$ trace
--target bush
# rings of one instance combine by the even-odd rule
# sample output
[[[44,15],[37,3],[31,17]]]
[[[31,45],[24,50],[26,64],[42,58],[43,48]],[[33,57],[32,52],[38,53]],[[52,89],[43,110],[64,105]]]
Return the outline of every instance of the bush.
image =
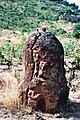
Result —
[[[1,49],[0,52],[0,62],[3,62],[4,58],[4,54],[3,56]]]
[[[68,56],[73,57],[77,60],[80,61],[80,44],[77,42],[73,41],[69,41],[69,42],[63,44],[65,56]]]
[[[37,27],[39,27],[39,23],[46,21],[48,22],[49,21],[58,21],[59,19],[60,14],[59,14],[62,10],[63,14],[67,9],[67,7],[62,4],[58,4],[64,0],[50,0],[52,1],[48,0],[47,1],[43,0],[38,0],[37,2],[34,0],[22,0],[24,1],[18,0],[3,0],[5,1],[1,2],[0,9],[1,13],[0,14],[0,27],[6,29],[14,30],[15,29],[22,30],[22,32],[28,32],[32,30]],[[16,2],[13,2],[14,1]]]
[[[80,23],[79,23],[75,25],[74,24],[73,31],[73,36],[76,38],[80,38]]]
[[[71,41],[68,42],[63,44],[64,50],[65,55],[68,56],[72,56],[74,52],[75,44],[75,42]]]
[[[61,28],[59,29],[53,28],[52,27],[50,31],[55,35],[61,35],[66,33],[67,32],[63,29]]]
[[[61,34],[65,34],[66,32],[64,29],[60,28],[61,29],[57,29],[58,34],[60,35]]]
[[[1,54],[5,57],[3,58],[7,61],[11,61],[12,60],[12,56],[13,58],[15,54],[14,53],[14,47],[12,43],[10,42],[12,41],[6,41],[3,45],[1,49],[2,53]]]
[[[13,57],[14,58],[21,60],[22,60],[22,56],[23,52],[22,49],[23,51],[23,46],[26,39],[26,37],[23,32],[19,34],[20,36],[20,42],[16,44],[15,44],[9,40],[7,40],[4,42],[3,43],[1,47],[0,48],[0,63],[2,63],[2,64],[6,62],[6,64],[10,67],[12,64]],[[14,31],[14,33],[15,33],[15,32]]]

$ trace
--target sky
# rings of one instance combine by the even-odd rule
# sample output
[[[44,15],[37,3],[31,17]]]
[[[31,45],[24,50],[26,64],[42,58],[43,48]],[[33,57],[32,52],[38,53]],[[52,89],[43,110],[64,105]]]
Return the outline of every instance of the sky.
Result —
[[[80,0],[66,0],[70,3],[74,3],[79,6],[80,9]]]

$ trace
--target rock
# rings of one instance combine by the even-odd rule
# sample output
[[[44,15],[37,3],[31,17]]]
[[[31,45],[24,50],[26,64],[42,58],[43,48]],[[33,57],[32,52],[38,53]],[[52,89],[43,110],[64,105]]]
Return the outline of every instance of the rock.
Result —
[[[69,120],[66,118],[61,118],[61,120]]]
[[[62,114],[58,113],[54,115],[54,118],[62,118]]]
[[[36,112],[34,118],[35,116],[35,120],[46,120],[44,119],[43,119],[40,113]]]
[[[64,52],[63,48],[61,44],[55,36],[53,36],[53,34],[49,32],[48,31],[47,33],[45,28],[39,31],[40,30],[38,30],[29,36],[29,37],[24,47],[24,56],[23,60],[24,66],[24,78],[21,82],[19,86],[20,90],[20,96],[19,94],[20,101],[22,104],[24,103],[32,108],[32,110],[38,110],[48,112],[52,112],[59,111],[59,108],[66,105],[67,100],[68,98],[68,94],[69,90],[67,86],[67,83],[65,75],[64,62]]]
[[[74,120],[76,119],[72,117],[67,120]]]

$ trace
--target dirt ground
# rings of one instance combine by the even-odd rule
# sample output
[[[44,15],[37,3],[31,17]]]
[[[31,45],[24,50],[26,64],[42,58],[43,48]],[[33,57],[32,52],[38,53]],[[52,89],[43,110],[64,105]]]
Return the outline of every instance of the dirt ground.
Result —
[[[35,111],[34,113],[30,113],[30,110],[28,114],[27,108],[23,109],[18,109],[17,107],[9,109],[9,108],[4,106],[2,102],[4,97],[4,90],[0,89],[0,120],[80,120],[80,80],[78,79],[74,79],[73,81],[72,79],[71,86],[71,87],[69,95],[69,99],[66,110],[64,110],[59,113],[53,114],[43,113],[39,111]],[[79,73],[80,75],[80,70]]]

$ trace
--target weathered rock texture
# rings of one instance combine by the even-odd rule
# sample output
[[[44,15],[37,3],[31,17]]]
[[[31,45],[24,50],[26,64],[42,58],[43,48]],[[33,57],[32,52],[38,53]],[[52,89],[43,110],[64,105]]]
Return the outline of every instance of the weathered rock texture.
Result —
[[[43,31],[37,31],[31,35],[25,45],[24,50],[24,70],[25,74],[24,76],[24,80],[20,85],[22,91],[21,92],[20,96],[19,96],[22,102],[24,102],[34,110],[39,110],[43,111],[48,112],[54,111],[59,109],[60,107],[61,106],[66,104],[68,97],[68,91],[67,82],[65,77],[64,60],[64,53],[63,48],[61,44],[56,37],[51,34],[53,33],[47,32],[46,32],[45,28],[41,30]]]

